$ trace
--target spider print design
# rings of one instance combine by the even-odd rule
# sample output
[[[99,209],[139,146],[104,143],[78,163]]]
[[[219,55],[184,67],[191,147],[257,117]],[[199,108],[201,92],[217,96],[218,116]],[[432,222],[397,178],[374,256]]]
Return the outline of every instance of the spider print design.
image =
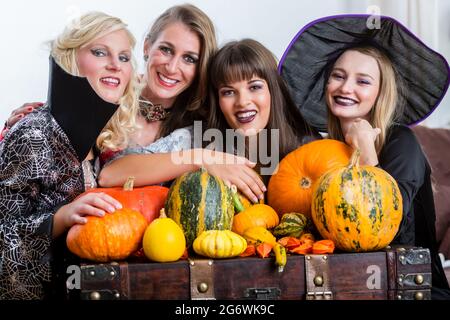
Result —
[[[29,115],[23,119],[7,133],[0,146],[0,299],[40,299],[44,297],[43,285],[51,281],[51,248],[52,239],[51,235],[54,211],[63,203],[72,201],[75,197],[84,191],[83,172],[79,161],[66,135],[51,115],[47,106]]]

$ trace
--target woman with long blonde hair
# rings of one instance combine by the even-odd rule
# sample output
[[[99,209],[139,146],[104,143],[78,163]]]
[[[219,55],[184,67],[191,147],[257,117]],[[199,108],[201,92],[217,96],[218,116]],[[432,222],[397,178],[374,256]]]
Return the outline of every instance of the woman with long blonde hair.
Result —
[[[63,258],[64,252],[56,249],[65,241],[63,235],[72,225],[86,223],[85,215],[103,216],[107,212],[112,212],[121,207],[120,203],[106,194],[94,193],[78,197],[85,189],[85,185],[95,181],[89,160],[93,157],[91,149],[101,131],[115,112],[119,120],[124,109],[125,113],[132,112],[136,94],[133,83],[136,78],[132,61],[132,52],[135,41],[125,24],[118,18],[98,12],[92,12],[83,15],[65,29],[51,44],[49,96],[46,104],[26,117],[7,132],[0,146],[0,299],[41,299],[50,297],[61,277],[55,277],[56,267]],[[126,128],[132,128],[134,124],[125,122]]]

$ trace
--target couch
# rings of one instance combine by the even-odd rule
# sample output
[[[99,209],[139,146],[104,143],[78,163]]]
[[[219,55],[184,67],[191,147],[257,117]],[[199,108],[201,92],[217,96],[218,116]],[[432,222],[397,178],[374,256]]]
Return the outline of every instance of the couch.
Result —
[[[447,277],[450,281],[450,194],[450,130],[441,128],[430,128],[419,125],[412,128],[417,137],[428,159],[432,169],[432,179],[436,213],[436,231],[439,250],[442,255],[443,260],[448,260],[443,262]]]

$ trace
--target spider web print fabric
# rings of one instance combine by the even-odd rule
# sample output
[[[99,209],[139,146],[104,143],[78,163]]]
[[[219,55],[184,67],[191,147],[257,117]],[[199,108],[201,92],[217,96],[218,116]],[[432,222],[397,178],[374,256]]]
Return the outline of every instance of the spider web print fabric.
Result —
[[[25,118],[10,130],[0,146],[0,299],[41,299],[45,296],[43,287],[51,281],[51,254],[53,213],[62,203],[71,201],[84,190],[82,170],[74,150],[71,146],[67,137],[50,113],[48,107],[44,107]]]

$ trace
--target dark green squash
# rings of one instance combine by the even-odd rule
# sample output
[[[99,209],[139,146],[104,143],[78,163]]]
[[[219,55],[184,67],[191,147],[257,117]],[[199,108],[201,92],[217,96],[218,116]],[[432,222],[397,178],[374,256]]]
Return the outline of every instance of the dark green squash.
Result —
[[[202,169],[194,172],[187,173],[176,179],[170,188],[165,207],[168,217],[174,220],[183,230],[186,238],[187,246],[190,247],[196,237],[206,230],[231,230],[234,212],[234,205],[232,199],[232,193],[230,188],[226,186],[222,180],[209,174],[206,170]]]

